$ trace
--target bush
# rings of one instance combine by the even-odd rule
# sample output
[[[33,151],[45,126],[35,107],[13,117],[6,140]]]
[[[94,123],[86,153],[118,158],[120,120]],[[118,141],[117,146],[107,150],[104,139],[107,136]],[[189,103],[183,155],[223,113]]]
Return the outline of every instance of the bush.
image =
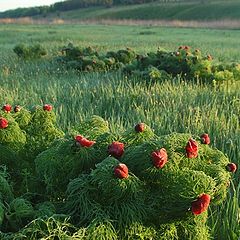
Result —
[[[23,59],[26,60],[35,59],[39,59],[47,55],[47,53],[46,49],[39,44],[32,45],[28,46],[24,44],[19,44],[15,46],[13,50],[17,55],[18,57]]]

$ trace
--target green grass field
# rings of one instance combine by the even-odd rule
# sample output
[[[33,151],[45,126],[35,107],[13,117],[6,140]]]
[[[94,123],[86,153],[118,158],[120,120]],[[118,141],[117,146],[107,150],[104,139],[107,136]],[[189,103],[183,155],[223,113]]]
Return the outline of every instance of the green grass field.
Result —
[[[69,25],[48,26],[44,25],[0,25],[0,38],[1,50],[0,67],[0,102],[29,106],[45,103],[51,103],[57,113],[58,123],[62,129],[66,130],[79,121],[93,114],[99,115],[108,120],[113,131],[126,127],[133,126],[138,122],[144,122],[152,127],[159,134],[167,134],[173,132],[189,132],[193,134],[208,132],[212,140],[212,144],[220,149],[234,162],[239,164],[240,154],[240,97],[239,86],[235,84],[218,89],[208,86],[197,85],[183,81],[177,78],[169,82],[147,84],[143,80],[132,78],[127,78],[119,72],[111,73],[78,73],[72,70],[67,71],[50,60],[52,56],[56,55],[62,47],[70,41],[77,45],[84,46],[92,46],[102,51],[121,49],[129,46],[140,52],[155,51],[159,46],[168,50],[174,50],[180,45],[189,45],[212,54],[216,60],[240,62],[239,49],[239,43],[240,31],[226,30],[186,29],[151,27],[142,26],[134,27],[125,26]],[[213,214],[210,223],[211,230],[216,239],[235,240],[240,232],[239,223],[239,206],[240,189],[239,176],[239,170],[232,181],[235,188],[232,188],[226,203],[218,209],[212,209]],[[12,50],[17,43],[40,43],[47,48],[50,53],[45,59],[41,60],[24,62],[16,57]],[[222,214],[214,214],[220,210]]]

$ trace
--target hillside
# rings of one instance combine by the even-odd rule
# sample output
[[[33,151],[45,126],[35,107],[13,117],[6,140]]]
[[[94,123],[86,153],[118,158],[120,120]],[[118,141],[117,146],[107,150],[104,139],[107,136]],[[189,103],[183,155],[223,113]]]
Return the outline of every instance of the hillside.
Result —
[[[149,3],[125,5],[112,5],[111,7],[101,6],[91,6],[79,8],[74,8],[77,10],[56,10],[58,5],[55,5],[55,9],[50,6],[51,11],[45,12],[43,10],[31,17],[41,19],[49,19],[60,18],[64,20],[107,20],[122,20],[126,19],[139,20],[189,20],[203,21],[214,20],[226,20],[224,19],[236,20],[240,20],[240,0],[234,0],[225,1],[221,0],[203,0],[181,1],[166,1],[160,0],[158,1],[153,1]],[[20,15],[19,9],[16,10],[12,10],[4,13],[0,13],[0,18],[12,18],[29,16],[26,14]]]
[[[83,9],[58,13],[59,18],[70,20],[71,19],[77,20],[102,19],[120,19],[149,20],[207,20],[230,19],[240,19],[240,1],[236,0],[231,0],[229,1],[210,1],[203,3],[198,1],[175,3],[151,3],[138,5],[124,6],[118,6],[110,8],[97,7],[93,8]],[[57,15],[52,14],[51,17],[57,17]]]

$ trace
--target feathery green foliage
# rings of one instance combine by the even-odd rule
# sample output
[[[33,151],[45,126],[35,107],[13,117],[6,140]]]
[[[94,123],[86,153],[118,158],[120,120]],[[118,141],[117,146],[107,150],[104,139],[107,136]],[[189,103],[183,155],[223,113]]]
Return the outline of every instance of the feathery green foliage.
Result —
[[[24,130],[25,130],[29,123],[30,123],[31,119],[32,115],[31,117],[31,112],[26,109],[21,107],[19,111],[13,114],[13,117],[18,124],[21,129]]]
[[[1,165],[0,168],[0,200],[1,200],[5,201],[9,203],[13,198],[13,195],[12,188],[9,182],[7,177],[6,168]]]
[[[129,129],[122,134],[122,136],[121,140],[127,147],[132,146],[140,145],[142,143],[146,141],[150,141],[157,137],[152,130],[148,125],[144,124],[144,131],[140,132],[137,132],[135,128],[133,128]]]
[[[54,112],[52,111],[47,111],[43,110],[43,108],[39,106],[36,106],[32,114],[32,117],[30,122],[26,129],[27,136],[27,140],[26,151],[27,155],[32,158],[37,156],[40,153],[50,147],[54,140],[61,138],[65,135],[64,134],[61,130],[57,128],[56,123],[56,116]]]
[[[4,113],[2,110],[0,113],[0,116],[4,118],[8,121],[8,125],[6,128],[0,129],[0,143],[5,146],[7,146],[15,151],[19,151],[22,150],[26,142],[26,134],[20,128],[18,124],[13,118],[10,113]]]
[[[80,134],[87,138],[87,139],[96,140],[97,137],[105,133],[110,131],[109,128],[108,122],[99,116],[94,115],[84,121],[82,121],[73,128],[74,133],[76,130],[76,136],[78,133]]]
[[[71,179],[75,178],[79,175],[84,172],[89,172],[91,168],[93,168],[96,162],[95,153],[93,147],[88,148],[86,147],[77,146],[75,140],[69,139],[60,139],[51,147],[48,150],[44,151],[37,156],[35,160],[36,171],[39,179],[46,185],[47,192],[51,194],[56,197],[60,196],[66,191],[67,185]]]

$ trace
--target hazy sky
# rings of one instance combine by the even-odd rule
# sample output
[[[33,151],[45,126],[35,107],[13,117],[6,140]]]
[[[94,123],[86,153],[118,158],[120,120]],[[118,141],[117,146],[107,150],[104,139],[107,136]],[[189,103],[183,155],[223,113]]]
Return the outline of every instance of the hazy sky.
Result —
[[[41,6],[42,5],[49,5],[56,2],[58,2],[61,0],[0,0],[0,12],[11,9],[13,9],[21,7]]]

